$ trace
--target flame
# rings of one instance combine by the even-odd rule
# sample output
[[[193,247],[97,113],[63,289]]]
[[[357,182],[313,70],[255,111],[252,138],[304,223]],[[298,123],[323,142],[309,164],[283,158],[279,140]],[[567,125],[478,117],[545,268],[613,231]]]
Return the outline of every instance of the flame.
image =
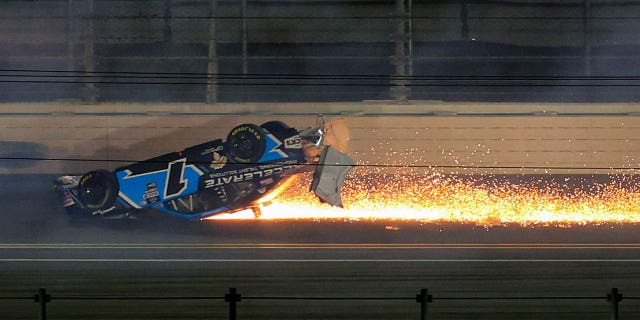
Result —
[[[563,177],[549,175],[536,177],[488,175],[466,176],[431,173],[402,175],[373,172],[366,168],[356,168],[348,177],[342,192],[345,208],[337,208],[321,203],[309,190],[311,176],[306,174],[295,177],[288,190],[262,209],[261,220],[293,219],[366,221],[377,220],[398,220],[428,223],[467,223],[484,226],[518,224],[524,226],[563,226],[614,223],[640,223],[640,188],[634,175],[606,175],[603,183],[595,175],[591,178],[567,176]],[[215,216],[211,219],[254,219],[253,212],[247,211]]]

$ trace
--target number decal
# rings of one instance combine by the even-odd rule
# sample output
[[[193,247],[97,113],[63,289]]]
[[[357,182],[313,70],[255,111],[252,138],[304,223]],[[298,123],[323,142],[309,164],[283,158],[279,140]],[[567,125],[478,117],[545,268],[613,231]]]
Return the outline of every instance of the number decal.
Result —
[[[198,184],[199,178],[205,173],[193,164],[188,164],[186,158],[182,158],[168,163],[164,167],[154,171],[149,171],[133,174],[130,169],[121,170],[116,173],[119,183],[119,195],[128,204],[135,208],[151,206],[158,202],[173,199],[188,194],[198,192]],[[158,201],[149,201],[149,197],[154,196],[153,192],[157,193]]]
[[[164,199],[180,195],[187,187],[188,180],[184,178],[184,173],[186,158],[184,158],[169,163],[168,168],[165,190]]]

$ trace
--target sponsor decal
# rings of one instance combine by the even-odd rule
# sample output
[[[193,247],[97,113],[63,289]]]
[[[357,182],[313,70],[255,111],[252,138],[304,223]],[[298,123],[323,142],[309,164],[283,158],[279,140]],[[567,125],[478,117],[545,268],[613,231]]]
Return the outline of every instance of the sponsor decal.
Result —
[[[64,190],[63,195],[63,205],[64,207],[68,207],[74,205],[75,203],[75,202],[72,197],[71,192],[68,190]]]
[[[249,167],[241,169],[233,170],[227,170],[222,172],[218,172],[209,174],[209,178],[214,178],[240,174],[244,173],[257,171],[275,168],[290,165],[298,165],[298,160],[288,160],[280,162],[269,164],[259,165],[256,167]]]
[[[204,188],[211,188],[233,183],[248,181],[265,178],[280,174],[284,171],[289,170],[294,168],[295,165],[287,164],[285,165],[269,165],[250,168],[246,168],[241,170],[232,170],[224,173],[225,175],[218,176],[215,174],[210,175],[210,179],[204,180]]]
[[[151,203],[158,202],[160,199],[160,194],[157,187],[157,183],[155,182],[151,182],[147,184],[147,188],[143,194],[143,199],[144,199],[141,204],[142,205],[146,205],[147,203]]]
[[[296,135],[285,139],[284,144],[286,149],[299,149],[303,148],[302,142],[302,138],[298,135]]]
[[[116,207],[114,206],[111,207],[106,209],[105,209],[93,211],[91,214],[95,216],[96,215],[104,215],[111,212],[115,211]]]
[[[226,165],[227,161],[227,157],[217,152],[213,152],[213,160],[210,164],[210,168],[217,170],[222,168]]]
[[[203,155],[220,152],[223,151],[223,147],[221,144],[220,146],[209,148],[204,150],[201,154],[202,155]]]

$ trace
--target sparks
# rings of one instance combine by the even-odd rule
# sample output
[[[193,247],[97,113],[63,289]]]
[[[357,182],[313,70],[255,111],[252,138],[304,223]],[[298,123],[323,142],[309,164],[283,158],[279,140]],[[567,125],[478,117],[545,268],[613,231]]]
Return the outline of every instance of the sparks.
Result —
[[[319,202],[308,190],[311,177],[307,175],[296,177],[287,191],[272,201],[271,205],[262,207],[262,220],[294,219],[364,221],[379,220],[398,220],[428,223],[468,223],[484,226],[518,224],[524,226],[564,226],[613,223],[640,223],[640,180],[632,175],[614,175],[601,177],[543,176],[504,176],[494,175],[464,176],[435,173],[399,175],[376,172],[367,172],[368,168],[358,168],[349,175],[343,190],[343,200],[346,208],[335,208]],[[254,219],[253,212],[246,211],[212,217],[212,219]]]

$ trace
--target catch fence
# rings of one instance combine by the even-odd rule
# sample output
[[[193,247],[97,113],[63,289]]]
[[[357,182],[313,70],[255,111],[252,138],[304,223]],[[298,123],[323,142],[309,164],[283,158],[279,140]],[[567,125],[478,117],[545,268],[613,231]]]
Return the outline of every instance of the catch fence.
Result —
[[[349,0],[338,1],[244,0],[147,0],[60,0],[38,1],[0,0],[0,92],[0,101],[83,101],[242,102],[339,101],[390,100],[403,103],[409,100],[479,101],[638,101],[638,39],[640,3],[633,1],[574,0],[570,1],[427,1],[399,0],[377,1]]]
[[[438,319],[430,314],[430,305],[446,301],[459,301],[468,302],[475,301],[479,303],[490,301],[524,301],[528,300],[541,301],[576,301],[605,302],[608,306],[608,320],[618,320],[620,316],[619,304],[624,300],[640,300],[640,297],[624,296],[618,288],[611,288],[607,293],[600,296],[460,296],[430,295],[428,290],[423,288],[414,296],[377,297],[369,296],[345,296],[341,297],[317,296],[242,296],[236,288],[230,288],[226,294],[209,296],[75,296],[53,295],[44,288],[40,288],[33,297],[0,297],[0,300],[11,301],[11,300],[34,301],[39,306],[39,319],[46,320],[48,313],[47,308],[49,304],[58,301],[81,301],[85,303],[114,300],[121,301],[150,301],[155,300],[170,301],[185,300],[222,301],[228,305],[228,320],[234,320],[239,319],[238,312],[242,301],[256,300],[269,301],[281,300],[318,301],[340,301],[352,303],[352,307],[357,307],[358,302],[371,301],[387,301],[391,300],[416,302],[419,308],[420,320],[433,319]]]

